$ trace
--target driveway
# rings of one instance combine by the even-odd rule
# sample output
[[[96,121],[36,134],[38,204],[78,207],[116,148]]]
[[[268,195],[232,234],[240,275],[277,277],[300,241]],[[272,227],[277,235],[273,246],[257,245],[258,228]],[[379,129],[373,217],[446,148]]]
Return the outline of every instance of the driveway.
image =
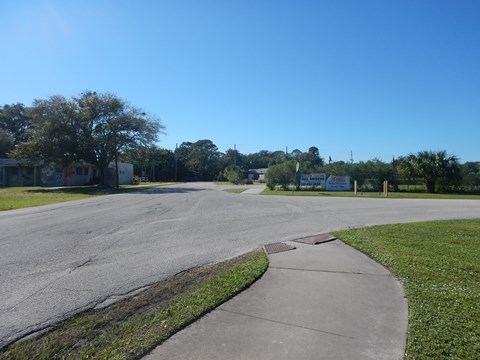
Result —
[[[368,225],[445,219],[480,218],[480,200],[426,200],[345,198],[323,197],[245,196],[223,192],[221,187],[208,183],[191,183],[127,194],[114,195],[27,209],[0,212],[0,348],[18,338],[45,328],[73,314],[96,305],[113,296],[128,293],[192,267],[225,259],[253,249],[262,244],[289,240],[318,233]]]

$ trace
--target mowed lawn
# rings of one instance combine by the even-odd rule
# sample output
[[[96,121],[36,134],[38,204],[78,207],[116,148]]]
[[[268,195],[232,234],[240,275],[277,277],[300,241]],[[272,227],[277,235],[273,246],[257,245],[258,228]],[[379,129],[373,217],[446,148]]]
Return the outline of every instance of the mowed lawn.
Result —
[[[267,188],[260,194],[265,195],[294,196],[316,196],[339,197],[373,198],[385,198],[384,193],[374,192],[363,192],[365,193],[358,192],[356,197],[353,191],[325,191],[317,190],[319,191],[302,190],[298,191],[293,189],[285,191],[279,189],[271,190]],[[437,193],[415,192],[389,192],[387,198],[404,199],[459,199],[480,200],[480,194],[451,194]]]
[[[386,267],[402,282],[408,300],[409,314],[408,339],[406,353],[406,359],[480,359],[480,219],[475,219],[380,226],[336,232],[336,236],[367,254]]]
[[[45,205],[60,202],[75,200],[93,196],[92,193],[84,192],[86,193],[69,191],[67,189],[61,190],[50,190],[49,188],[35,187],[7,187],[5,188],[0,188],[0,211],[36,206]]]
[[[139,185],[121,185],[119,190],[108,188],[100,188],[96,186],[57,187],[53,188],[45,187],[0,187],[0,211],[51,204],[56,203],[81,199],[96,196],[136,191],[144,189],[175,184],[176,183],[142,183]]]

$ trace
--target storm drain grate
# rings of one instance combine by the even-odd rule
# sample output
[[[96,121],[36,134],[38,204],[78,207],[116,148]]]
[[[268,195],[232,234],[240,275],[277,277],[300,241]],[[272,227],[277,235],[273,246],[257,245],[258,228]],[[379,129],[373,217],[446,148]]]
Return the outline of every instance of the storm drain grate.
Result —
[[[265,251],[266,251],[268,255],[281,252],[287,251],[295,249],[295,246],[289,245],[285,243],[279,242],[277,243],[275,243],[264,245]]]
[[[321,234],[292,240],[296,242],[308,244],[315,245],[335,240],[338,239],[330,234],[326,233],[327,234]]]

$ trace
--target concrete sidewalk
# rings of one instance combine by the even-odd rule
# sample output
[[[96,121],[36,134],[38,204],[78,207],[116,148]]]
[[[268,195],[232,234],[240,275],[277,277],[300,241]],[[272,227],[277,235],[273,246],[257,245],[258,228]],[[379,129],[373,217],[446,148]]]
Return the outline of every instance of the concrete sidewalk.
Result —
[[[242,195],[259,195],[264,189],[265,191],[266,186],[262,184],[263,185],[255,185],[251,186],[246,190],[240,193]]]
[[[269,255],[270,267],[261,279],[246,290],[171,338],[147,355],[145,360],[172,359],[240,359],[244,360],[289,359],[303,360],[308,359],[403,359],[406,339],[408,308],[401,285],[387,270],[366,256],[340,241],[336,240],[318,245],[312,245],[288,242],[298,249]]]

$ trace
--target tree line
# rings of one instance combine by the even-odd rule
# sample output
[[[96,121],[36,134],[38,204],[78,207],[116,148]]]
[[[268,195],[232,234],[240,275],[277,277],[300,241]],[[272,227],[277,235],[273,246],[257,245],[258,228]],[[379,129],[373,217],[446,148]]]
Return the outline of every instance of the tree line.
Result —
[[[305,151],[297,149],[290,152],[262,150],[246,155],[233,148],[221,153],[218,148],[211,140],[205,139],[192,142],[183,142],[174,150],[163,149],[155,145],[159,134],[164,133],[165,127],[158,118],[149,114],[112,94],[87,91],[69,99],[59,95],[34,100],[32,106],[27,107],[19,103],[0,107],[0,157],[12,157],[17,159],[36,160],[66,165],[76,161],[83,161],[96,166],[100,171],[99,184],[105,184],[105,170],[110,163],[120,161],[132,163],[136,175],[154,181],[196,181],[229,180],[236,183],[245,181],[249,169],[268,168],[266,185],[286,187],[298,183],[295,174],[306,173],[321,173],[352,177],[362,188],[377,191],[386,179],[395,191],[407,184],[422,184],[427,192],[480,191],[480,162],[459,163],[458,158],[443,151],[422,151],[385,162],[376,158],[366,161],[352,162],[325,160],[320,154],[319,149],[314,146]],[[298,162],[300,172],[295,171]]]
[[[27,108],[22,104],[4,105],[0,110],[0,157],[8,156],[21,160],[41,161],[65,165],[80,161],[96,166],[99,171],[99,184],[106,185],[106,171],[110,163],[117,163],[124,153],[135,148],[152,146],[165,128],[159,119],[130,104],[126,101],[110,93],[100,93],[85,91],[78,96],[69,98],[59,95],[51,96],[46,99],[34,99],[32,106]],[[118,187],[118,170],[116,182]]]
[[[350,176],[352,181],[357,180],[358,186],[367,191],[380,191],[383,187],[383,182],[387,180],[394,191],[406,190],[411,191],[426,191],[431,193],[440,192],[480,192],[480,162],[467,162],[461,165],[456,156],[448,154],[444,149],[440,151],[423,151],[394,159],[390,162],[384,162],[377,158],[368,161],[352,162],[337,161],[311,168],[299,162],[300,171],[296,173],[296,159],[288,160],[280,164],[276,164],[270,167],[267,173],[267,185],[272,189],[279,186],[286,190],[293,185],[298,187],[299,181],[298,177],[300,173],[308,173],[315,172],[329,175]]]
[[[456,156],[450,155],[445,151],[422,151],[385,162],[377,158],[366,161],[352,162],[326,160],[320,155],[318,147],[312,146],[306,152],[296,149],[291,152],[262,150],[255,153],[244,154],[235,149],[229,149],[222,154],[211,140],[199,140],[195,142],[184,142],[174,151],[154,147],[139,149],[132,149],[126,152],[123,159],[134,164],[136,173],[156,181],[211,181],[228,180],[234,183],[246,182],[248,169],[268,168],[266,182],[271,187],[279,186],[284,188],[300,184],[297,177],[302,173],[323,173],[329,175],[350,176],[352,180],[357,180],[359,186],[366,191],[379,191],[383,186],[384,180],[388,181],[391,187],[396,191],[404,189],[433,192],[480,192],[480,162],[468,162],[461,164]],[[300,170],[296,172],[297,162]]]
[[[184,141],[174,150],[162,149],[156,146],[131,148],[123,153],[122,159],[134,164],[135,173],[143,177],[147,177],[151,180],[158,181],[218,181],[235,179],[237,183],[245,179],[249,169],[267,168],[275,164],[280,164],[291,159],[293,155],[297,159],[301,160],[305,168],[324,164],[316,147],[312,147],[306,152],[295,150],[289,154],[284,151],[274,151],[262,150],[255,153],[244,154],[235,149],[229,149],[224,152],[220,152],[217,146],[210,139],[203,139],[194,142]],[[235,173],[236,177],[227,175]]]

